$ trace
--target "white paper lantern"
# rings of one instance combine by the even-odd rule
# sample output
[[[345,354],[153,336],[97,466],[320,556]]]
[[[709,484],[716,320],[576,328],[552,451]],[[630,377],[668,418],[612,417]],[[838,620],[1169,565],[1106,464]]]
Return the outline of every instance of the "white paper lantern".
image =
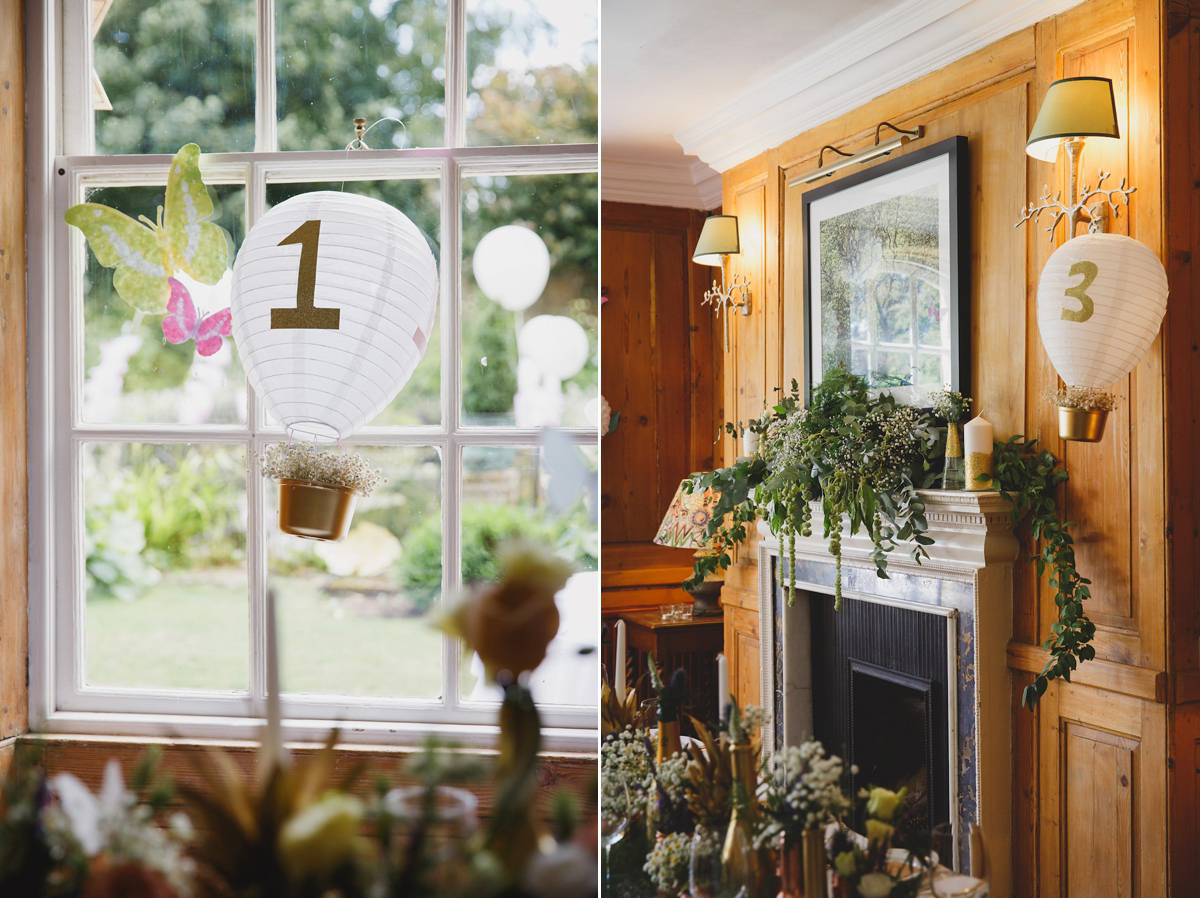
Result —
[[[472,267],[476,282],[485,295],[509,311],[518,311],[528,308],[539,298],[547,283],[550,267],[549,253],[540,236],[529,228],[513,225],[506,225],[492,230],[481,239],[474,253]]]
[[[518,352],[521,357],[531,359],[542,373],[560,382],[576,375],[587,362],[590,349],[586,332],[580,324],[566,316],[539,315],[526,322],[518,335]]]
[[[425,237],[405,215],[382,201],[343,193],[322,191],[295,196],[269,210],[248,233],[235,262],[232,296],[232,330],[249,382],[271,413],[294,437],[328,441],[347,437],[384,409],[408,380],[423,355],[434,324],[438,287],[437,266]]]
[[[1068,386],[1085,386],[1104,389],[1129,373],[1144,355],[1159,330],[1165,312],[1168,289],[1166,272],[1156,255],[1141,243],[1124,235],[1090,234],[1071,239],[1052,254],[1042,273],[1038,290],[1038,321],[1042,339],[1054,367]]]

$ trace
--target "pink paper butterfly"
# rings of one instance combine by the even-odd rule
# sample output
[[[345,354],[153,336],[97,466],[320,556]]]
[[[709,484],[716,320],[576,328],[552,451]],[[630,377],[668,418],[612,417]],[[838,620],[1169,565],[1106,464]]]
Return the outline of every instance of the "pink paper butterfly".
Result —
[[[171,295],[167,305],[168,313],[163,320],[162,327],[164,335],[171,344],[178,344],[194,338],[198,354],[206,357],[215,354],[220,348],[224,337],[231,334],[231,309],[226,308],[203,318],[199,318],[189,292],[181,282],[174,278],[167,278],[171,288]]]

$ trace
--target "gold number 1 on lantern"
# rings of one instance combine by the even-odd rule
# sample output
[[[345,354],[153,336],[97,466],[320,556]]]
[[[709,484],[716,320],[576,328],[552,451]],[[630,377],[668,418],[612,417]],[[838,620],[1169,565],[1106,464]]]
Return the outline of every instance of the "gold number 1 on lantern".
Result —
[[[1061,319],[1079,322],[1084,322],[1092,317],[1094,310],[1094,302],[1086,292],[1098,275],[1098,267],[1093,261],[1081,260],[1074,263],[1069,271],[1070,275],[1084,274],[1084,280],[1079,284],[1064,291],[1064,295],[1073,297],[1079,300],[1082,307],[1078,310],[1063,309],[1061,313]]]
[[[340,329],[340,308],[315,308],[314,303],[318,247],[321,221],[317,219],[307,221],[278,243],[279,246],[301,244],[297,284],[296,308],[271,308],[271,329]]]

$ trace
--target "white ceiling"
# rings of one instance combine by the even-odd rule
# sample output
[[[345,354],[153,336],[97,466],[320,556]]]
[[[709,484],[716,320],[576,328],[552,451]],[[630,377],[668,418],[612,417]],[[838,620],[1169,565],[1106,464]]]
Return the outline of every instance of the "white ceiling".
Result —
[[[772,75],[822,46],[830,37],[860,27],[881,11],[895,4],[895,0],[800,0],[603,0],[601,17],[602,51],[602,139],[605,155],[651,161],[678,161],[682,151],[673,134],[743,94],[750,86],[769,81]]]
[[[708,209],[720,205],[720,172],[821,123],[1026,26],[1077,4],[1078,0],[724,0],[603,0],[601,7],[601,138],[603,198]]]

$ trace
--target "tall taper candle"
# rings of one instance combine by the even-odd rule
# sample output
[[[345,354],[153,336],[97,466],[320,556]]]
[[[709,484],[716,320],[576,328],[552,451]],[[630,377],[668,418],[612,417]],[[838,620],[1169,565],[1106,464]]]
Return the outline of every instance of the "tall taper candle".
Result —
[[[980,491],[994,489],[993,449],[994,429],[992,424],[982,417],[982,413],[964,425],[964,445],[966,464],[965,489],[971,491]]]
[[[268,589],[266,599],[266,665],[266,698],[267,722],[263,736],[262,764],[263,768],[262,775],[268,775],[274,765],[285,766],[287,758],[283,744],[282,733],[278,645],[276,613],[276,597],[273,589]]]
[[[616,626],[616,641],[614,657],[614,665],[615,669],[614,676],[614,689],[618,702],[623,705],[626,698],[626,639],[625,624],[624,620],[618,620]]]
[[[722,653],[717,656],[718,690],[718,720],[723,723],[725,719],[726,711],[731,702],[729,687],[729,670],[727,658]]]

